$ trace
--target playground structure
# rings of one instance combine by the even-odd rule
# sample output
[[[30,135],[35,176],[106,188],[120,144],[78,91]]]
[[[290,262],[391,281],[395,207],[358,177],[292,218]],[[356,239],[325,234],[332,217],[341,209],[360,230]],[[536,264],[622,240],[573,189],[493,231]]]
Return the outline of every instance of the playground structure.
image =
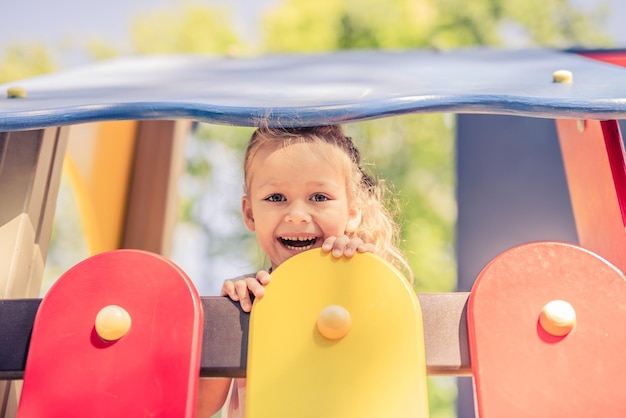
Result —
[[[552,242],[548,239],[489,254],[471,292],[417,295],[423,316],[425,369],[428,373],[474,376],[479,416],[625,416],[619,404],[626,366],[618,353],[626,338],[620,319],[625,315],[621,304],[626,266],[626,166],[618,121],[626,116],[626,70],[570,52],[469,50],[465,51],[350,52],[315,56],[286,56],[233,59],[166,57],[124,60],[21,82],[27,97],[3,99],[0,105],[0,147],[3,156],[0,171],[0,232],[3,299],[0,303],[1,336],[0,361],[5,417],[16,415],[20,386],[10,380],[22,378],[29,351],[29,337],[39,304],[38,293],[45,259],[61,166],[66,153],[72,156],[74,177],[82,189],[90,250],[95,254],[118,248],[136,248],[168,256],[176,178],[180,169],[182,145],[190,120],[247,126],[266,120],[271,126],[297,126],[348,122],[414,112],[450,112],[460,114],[464,123],[491,115],[555,122],[572,210],[577,239],[576,245]],[[241,377],[247,373],[249,317],[223,297],[200,298],[204,314],[199,375]],[[563,299],[574,309],[569,324],[546,325],[544,305]],[[624,54],[598,51],[585,53],[619,65]],[[459,204],[460,229],[467,226],[462,195]],[[532,205],[541,207],[541,199],[528,199]],[[556,70],[569,70],[562,79]],[[545,387],[531,384],[546,381]]]

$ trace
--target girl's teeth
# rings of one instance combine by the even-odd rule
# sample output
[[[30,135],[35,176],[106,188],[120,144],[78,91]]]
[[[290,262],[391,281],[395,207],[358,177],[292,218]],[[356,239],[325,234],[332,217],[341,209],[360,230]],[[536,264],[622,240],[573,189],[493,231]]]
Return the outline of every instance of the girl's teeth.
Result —
[[[317,238],[313,236],[307,237],[281,237],[280,240],[285,247],[290,250],[295,251],[305,251],[313,248],[313,247],[317,241]]]
[[[287,245],[286,244],[286,248],[291,249],[289,250],[300,251],[305,251],[311,249],[312,249],[312,245],[308,245],[304,247],[295,247]]]

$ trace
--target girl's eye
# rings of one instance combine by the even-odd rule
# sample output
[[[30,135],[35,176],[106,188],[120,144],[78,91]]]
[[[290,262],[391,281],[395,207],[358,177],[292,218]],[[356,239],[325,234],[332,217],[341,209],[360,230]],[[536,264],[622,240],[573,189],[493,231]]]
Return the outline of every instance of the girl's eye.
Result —
[[[276,193],[276,194],[269,195],[265,200],[269,201],[270,202],[281,202],[286,200],[284,196],[280,194]]]
[[[317,202],[321,202],[329,200],[329,199],[326,195],[318,193],[316,194],[314,194],[311,198],[312,201]]]

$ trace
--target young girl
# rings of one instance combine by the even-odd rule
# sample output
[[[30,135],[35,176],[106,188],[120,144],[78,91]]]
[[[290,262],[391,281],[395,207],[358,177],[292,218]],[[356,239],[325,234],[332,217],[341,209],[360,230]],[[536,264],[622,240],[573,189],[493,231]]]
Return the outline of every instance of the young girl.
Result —
[[[225,282],[221,293],[240,303],[242,310],[249,312],[251,308],[251,293],[256,299],[263,296],[265,287],[270,281],[270,273],[284,261],[301,252],[318,247],[336,257],[351,257],[357,252],[374,252],[411,275],[407,264],[397,247],[398,231],[383,203],[383,188],[361,169],[360,154],[350,138],[345,136],[340,125],[319,127],[284,129],[259,128],[253,134],[246,151],[244,163],[245,194],[242,199],[242,210],[246,227],[255,233],[259,244],[269,259],[269,268],[245,279]],[[201,379],[200,385],[197,417],[209,417],[221,408],[230,389],[222,418],[244,417],[245,379]]]

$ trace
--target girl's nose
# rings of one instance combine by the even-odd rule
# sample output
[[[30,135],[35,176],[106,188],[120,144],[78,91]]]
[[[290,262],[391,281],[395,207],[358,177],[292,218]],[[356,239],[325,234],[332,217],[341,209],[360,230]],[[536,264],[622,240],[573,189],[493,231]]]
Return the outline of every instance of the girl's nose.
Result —
[[[285,217],[285,221],[291,223],[307,223],[311,221],[311,217],[308,210],[307,210],[305,205],[300,203],[293,203],[289,208],[287,213]]]

